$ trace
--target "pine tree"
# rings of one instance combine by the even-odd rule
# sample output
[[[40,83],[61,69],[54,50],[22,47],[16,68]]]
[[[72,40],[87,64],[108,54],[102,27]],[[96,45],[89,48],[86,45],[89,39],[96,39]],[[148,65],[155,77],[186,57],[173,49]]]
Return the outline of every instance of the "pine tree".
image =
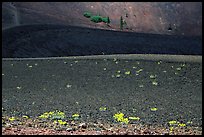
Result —
[[[121,15],[120,22],[120,29],[123,30],[123,24],[124,26],[123,22],[123,19]]]
[[[108,19],[107,23],[109,24],[110,22],[109,16]]]

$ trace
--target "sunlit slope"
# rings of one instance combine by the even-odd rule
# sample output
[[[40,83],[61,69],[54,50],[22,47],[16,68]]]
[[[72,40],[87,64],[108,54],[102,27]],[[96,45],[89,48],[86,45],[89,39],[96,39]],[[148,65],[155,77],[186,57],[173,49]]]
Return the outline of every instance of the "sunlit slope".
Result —
[[[33,24],[42,24],[46,23],[53,24],[61,24],[65,25],[84,26],[94,28],[114,29],[119,30],[120,28],[120,17],[122,16],[124,20],[128,25],[123,28],[127,31],[132,31],[148,33],[170,34],[187,35],[202,35],[202,7],[201,3],[197,3],[167,2],[134,2],[136,3],[130,2],[38,2],[7,2],[2,4],[2,21],[3,29],[9,27],[18,25]],[[105,17],[109,16],[111,21],[109,28],[104,24],[97,24],[90,21],[90,19],[84,17],[83,14],[86,11],[90,12],[94,15],[100,15]],[[172,30],[170,33],[168,30],[169,24],[171,24]]]

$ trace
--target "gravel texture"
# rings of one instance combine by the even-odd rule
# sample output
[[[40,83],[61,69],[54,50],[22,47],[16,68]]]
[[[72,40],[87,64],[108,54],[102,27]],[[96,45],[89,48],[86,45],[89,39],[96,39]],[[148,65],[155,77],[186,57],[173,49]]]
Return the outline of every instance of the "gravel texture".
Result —
[[[6,124],[11,122],[8,117],[20,117],[26,115],[33,119],[37,119],[42,113],[57,110],[63,111],[66,115],[66,119],[69,123],[67,128],[72,128],[70,121],[72,115],[76,113],[80,115],[79,119],[77,120],[78,124],[85,123],[101,123],[106,125],[117,124],[122,125],[113,118],[114,114],[119,112],[123,113],[125,117],[135,116],[141,118],[138,120],[129,120],[129,124],[121,128],[121,130],[126,130],[127,126],[139,125],[140,127],[146,127],[152,131],[145,131],[145,128],[129,134],[157,134],[152,128],[161,127],[166,131],[157,133],[160,134],[170,134],[168,121],[176,120],[187,125],[184,127],[173,127],[177,130],[182,130],[181,134],[201,134],[202,132],[197,129],[202,129],[202,63],[151,61],[147,61],[120,59],[96,59],[92,60],[74,59],[51,60],[34,60],[2,61],[2,109],[3,119],[10,122],[2,122],[4,134],[10,134],[9,131],[13,131],[12,125]],[[42,134],[72,134],[71,133],[48,130],[43,129]],[[97,129],[84,133],[91,134],[118,134],[105,131],[94,131]],[[28,126],[22,128],[14,132],[17,134],[22,134],[27,130]],[[29,134],[41,134],[35,129],[29,129],[33,132]],[[101,107],[106,107],[104,111],[100,110]],[[157,111],[152,111],[151,108],[157,108]],[[72,133],[80,132],[82,134],[78,129]],[[175,133],[171,132],[173,134],[180,134],[179,132]],[[45,128],[49,125],[45,124]]]

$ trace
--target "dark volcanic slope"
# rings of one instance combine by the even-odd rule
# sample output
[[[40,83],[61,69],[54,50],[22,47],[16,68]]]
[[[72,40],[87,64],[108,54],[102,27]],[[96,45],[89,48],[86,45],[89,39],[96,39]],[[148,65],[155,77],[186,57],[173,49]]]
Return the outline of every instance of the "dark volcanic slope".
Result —
[[[67,26],[51,25],[29,25],[27,26],[21,26],[5,30],[2,33],[3,46],[2,47],[2,57],[6,58],[21,57],[52,57],[75,56],[83,55],[122,54],[165,54],[202,55],[202,37],[195,37],[173,36],[167,35],[149,34],[145,34],[129,32],[110,31],[106,30],[92,29],[80,27]]]

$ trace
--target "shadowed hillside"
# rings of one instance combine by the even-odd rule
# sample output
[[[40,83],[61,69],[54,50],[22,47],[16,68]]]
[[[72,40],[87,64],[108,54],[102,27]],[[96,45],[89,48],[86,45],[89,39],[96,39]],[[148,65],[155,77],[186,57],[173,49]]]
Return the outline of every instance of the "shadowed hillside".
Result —
[[[170,54],[193,55],[202,55],[202,37],[171,36],[171,35],[150,34],[130,32],[113,31],[107,30],[93,29],[82,27],[65,26],[55,25],[29,25],[27,26],[21,26],[4,30],[2,34],[2,57],[10,58],[15,57],[54,57],[75,56],[94,55],[127,54]]]

